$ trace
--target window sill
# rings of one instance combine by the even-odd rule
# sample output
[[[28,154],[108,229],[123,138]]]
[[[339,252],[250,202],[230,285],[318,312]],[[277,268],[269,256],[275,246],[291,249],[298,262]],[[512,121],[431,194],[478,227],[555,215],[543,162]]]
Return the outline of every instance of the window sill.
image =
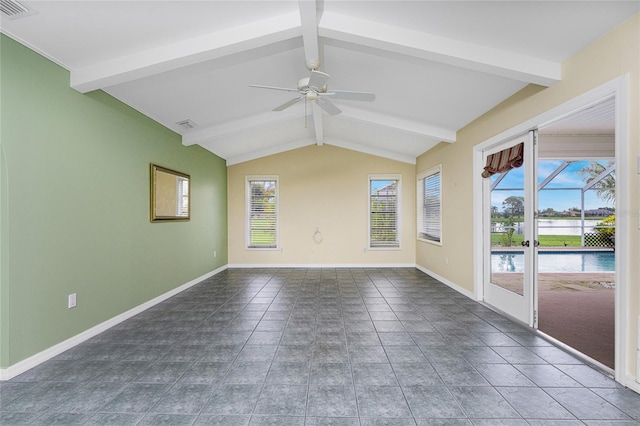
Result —
[[[245,250],[250,251],[281,251],[281,248],[277,247],[245,247]]]
[[[402,247],[369,247],[368,246],[367,251],[395,251],[402,250]]]
[[[435,241],[421,238],[417,238],[418,241],[422,242],[427,243],[438,246],[442,246],[443,245],[441,241]]]

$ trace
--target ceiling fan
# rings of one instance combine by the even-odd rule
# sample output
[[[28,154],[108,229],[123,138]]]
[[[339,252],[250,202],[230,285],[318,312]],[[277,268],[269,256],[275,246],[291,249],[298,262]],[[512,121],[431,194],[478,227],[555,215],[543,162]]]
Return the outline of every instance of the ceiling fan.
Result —
[[[327,86],[327,82],[330,76],[326,73],[311,69],[310,77],[306,77],[299,80],[296,89],[261,85],[249,85],[251,87],[276,90],[292,92],[297,92],[298,96],[274,108],[273,111],[281,111],[301,101],[305,100],[305,111],[306,109],[306,101],[315,102],[321,108],[330,115],[337,115],[342,111],[329,99],[365,101],[371,101],[375,100],[375,94],[370,92],[347,91],[341,90],[328,90]]]

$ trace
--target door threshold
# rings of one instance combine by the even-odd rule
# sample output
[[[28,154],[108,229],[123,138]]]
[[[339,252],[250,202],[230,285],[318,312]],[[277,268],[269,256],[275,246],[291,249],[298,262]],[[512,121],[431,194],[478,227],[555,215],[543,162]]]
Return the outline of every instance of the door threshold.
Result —
[[[478,301],[478,303],[488,308],[496,313],[517,324],[526,330],[533,333],[537,336],[542,338],[550,343],[554,346],[573,356],[588,365],[604,374],[610,378],[615,380],[615,370],[581,352],[553,337],[539,330],[529,326],[525,323],[483,301]]]
[[[539,330],[531,328],[531,329],[535,334],[551,343],[555,346],[575,357],[611,378],[615,380],[615,370],[609,367],[581,352],[557,339]]]

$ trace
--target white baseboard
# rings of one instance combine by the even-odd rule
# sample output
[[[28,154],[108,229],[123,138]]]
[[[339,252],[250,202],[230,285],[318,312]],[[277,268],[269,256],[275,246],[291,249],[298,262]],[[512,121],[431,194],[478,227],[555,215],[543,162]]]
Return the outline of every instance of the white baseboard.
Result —
[[[441,276],[419,265],[415,265],[416,268],[426,274],[431,276],[449,287],[466,296],[475,301],[476,299],[474,293],[470,291],[465,289]]]
[[[267,268],[271,269],[276,268],[413,268],[417,266],[414,264],[394,263],[386,264],[382,263],[360,264],[271,264],[228,264],[228,269],[255,268]]]
[[[227,269],[226,265],[215,270],[205,274],[148,301],[72,337],[32,356],[8,367],[4,369],[0,369],[0,381],[9,380],[83,342],[132,317],[201,282],[202,281]]]

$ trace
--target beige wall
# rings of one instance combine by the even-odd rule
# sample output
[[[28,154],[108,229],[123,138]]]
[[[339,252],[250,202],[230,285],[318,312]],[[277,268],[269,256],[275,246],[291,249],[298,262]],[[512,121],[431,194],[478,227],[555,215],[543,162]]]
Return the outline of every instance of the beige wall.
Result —
[[[628,75],[629,117],[627,150],[616,154],[628,162],[628,189],[629,211],[618,212],[618,216],[627,215],[630,225],[628,240],[629,248],[628,253],[618,253],[627,256],[629,267],[627,276],[628,300],[624,301],[628,309],[627,364],[624,368],[627,377],[636,376],[637,318],[640,313],[640,261],[640,234],[638,222],[638,212],[640,208],[640,189],[637,159],[640,155],[640,107],[639,103],[640,83],[640,13],[636,15],[578,53],[564,63],[562,81],[549,88],[530,86],[461,130],[457,134],[457,142],[453,144],[442,144],[422,155],[417,162],[417,172],[425,170],[439,163],[443,164],[443,247],[418,242],[416,249],[416,263],[469,291],[473,291],[473,213],[472,209],[473,187],[472,164],[473,147],[486,140],[623,75]],[[449,259],[449,265],[443,263],[446,255]]]
[[[229,264],[236,265],[274,264],[279,265],[323,265],[345,264],[352,265],[415,265],[415,185],[416,173],[414,165],[386,159],[327,145],[319,146],[314,145],[228,167]],[[246,175],[279,175],[279,226],[281,251],[245,250],[245,179]],[[401,250],[365,250],[368,243],[368,174],[402,174],[401,217]],[[313,238],[316,227],[321,229],[322,243],[316,244]]]

